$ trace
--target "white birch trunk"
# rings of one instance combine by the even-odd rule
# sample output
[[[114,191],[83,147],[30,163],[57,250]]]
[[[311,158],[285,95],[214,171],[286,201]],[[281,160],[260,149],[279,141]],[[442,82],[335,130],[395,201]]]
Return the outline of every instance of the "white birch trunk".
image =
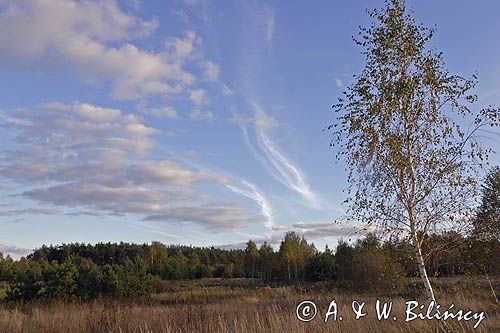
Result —
[[[417,236],[416,231],[412,231],[413,244],[416,256],[420,276],[422,281],[424,285],[424,289],[426,297],[429,302],[433,301],[436,302],[432,286],[430,282],[426,271],[425,264],[422,253],[420,243]]]

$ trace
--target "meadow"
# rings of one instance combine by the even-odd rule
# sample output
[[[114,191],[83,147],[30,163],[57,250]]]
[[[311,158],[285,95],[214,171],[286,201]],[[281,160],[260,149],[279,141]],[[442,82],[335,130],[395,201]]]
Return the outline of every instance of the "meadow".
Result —
[[[133,300],[120,300],[109,298],[101,298],[86,302],[66,300],[39,301],[7,303],[0,306],[0,332],[40,333],[57,332],[230,332],[447,332],[500,332],[500,308],[494,299],[489,285],[483,277],[475,277],[439,278],[434,280],[438,301],[443,307],[453,303],[456,309],[485,311],[487,317],[473,330],[474,321],[464,321],[448,320],[444,326],[435,320],[422,320],[404,321],[405,301],[410,300],[424,301],[417,279],[407,279],[405,291],[393,294],[359,293],[338,290],[324,283],[267,286],[250,279],[204,279],[193,281],[171,281],[164,292]],[[296,316],[296,307],[302,300],[313,300],[318,306],[318,316],[310,322],[300,322]],[[398,320],[377,320],[374,311],[376,299],[393,302],[392,314],[399,316]],[[342,320],[333,321],[333,315],[325,324],[324,317],[330,302],[335,299]],[[356,321],[350,304],[354,300],[366,303],[366,316]],[[498,292],[500,284],[499,280],[493,280],[493,287]]]

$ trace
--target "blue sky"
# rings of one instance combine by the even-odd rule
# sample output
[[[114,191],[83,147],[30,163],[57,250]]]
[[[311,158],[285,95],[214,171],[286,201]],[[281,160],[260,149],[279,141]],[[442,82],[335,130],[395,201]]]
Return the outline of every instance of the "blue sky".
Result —
[[[296,230],[321,248],[352,232],[352,226],[333,222],[342,218],[346,173],[343,165],[335,163],[329,135],[321,130],[335,120],[331,107],[350,80],[363,66],[363,58],[351,39],[360,26],[370,23],[364,9],[382,5],[383,1],[213,1],[203,0],[98,2],[94,1],[0,1],[0,123],[3,138],[0,142],[0,251],[17,255],[44,243],[116,241],[145,242],[156,240],[166,243],[218,246],[243,243],[250,238],[276,244],[285,231]],[[408,1],[418,21],[439,29],[431,45],[443,51],[449,71],[467,76],[477,72],[479,105],[500,104],[500,42],[500,23],[496,16],[500,9],[499,1]],[[486,143],[497,150],[498,141]],[[493,163],[499,164],[499,156],[493,156]]]

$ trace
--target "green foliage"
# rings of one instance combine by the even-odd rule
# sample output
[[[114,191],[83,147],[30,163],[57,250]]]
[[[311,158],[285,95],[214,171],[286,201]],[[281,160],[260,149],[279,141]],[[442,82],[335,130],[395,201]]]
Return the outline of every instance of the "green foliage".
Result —
[[[306,264],[306,271],[305,275],[308,281],[327,281],[332,282],[336,279],[337,275],[337,270],[335,256],[331,250],[327,246],[324,252],[318,252],[314,254]]]
[[[387,251],[387,245],[383,246],[378,238],[369,234],[366,238],[357,241],[354,247],[344,242],[340,242],[337,247],[335,258],[337,275],[336,283],[339,287],[344,288],[366,291],[398,291],[402,289],[403,285],[403,278],[405,274],[401,265],[391,257],[390,252]]]
[[[247,246],[245,252],[245,270],[246,276],[253,278],[255,277],[255,273],[256,265],[258,264],[259,256],[259,252],[255,243],[251,240],[247,241]]]
[[[2,290],[7,300],[57,299],[72,299],[89,300],[104,296],[119,298],[134,298],[146,296],[152,292],[164,292],[170,289],[169,280],[209,278],[232,278],[253,277],[259,279],[264,283],[292,283],[304,281],[323,281],[340,288],[355,290],[380,290],[393,292],[401,289],[404,276],[416,276],[417,270],[412,244],[405,238],[389,238],[384,241],[370,234],[352,245],[340,240],[334,253],[328,247],[323,251],[318,251],[302,237],[295,233],[287,233],[277,252],[266,242],[259,247],[253,242],[247,242],[247,250],[224,250],[212,248],[202,248],[167,246],[159,243],[138,245],[125,243],[88,245],[76,244],[66,244],[59,246],[42,247],[26,258],[15,261],[0,254],[0,277],[7,288]],[[423,237],[423,252],[427,258],[426,267],[431,276],[454,276],[468,274],[500,274],[496,261],[500,254],[500,242],[496,240],[484,240],[455,233],[446,232]],[[253,258],[257,259],[254,267]]]
[[[41,298],[56,298],[67,299],[76,294],[78,287],[78,281],[79,271],[72,257],[60,264],[54,263],[43,267],[42,275],[43,283],[36,295]]]
[[[286,233],[280,246],[279,253],[282,260],[282,264],[286,266],[286,274],[288,281],[303,279],[304,275],[304,269],[307,261],[312,257],[316,250],[313,245],[308,244],[305,238],[299,236],[299,235],[292,231]]]
[[[474,228],[474,235],[480,239],[489,240],[500,240],[500,167],[496,166],[495,168],[492,168],[486,178],[482,187],[482,199],[481,204],[478,208],[473,222]]]
[[[341,240],[338,244],[336,249],[335,256],[335,260],[337,276],[336,281],[339,287],[352,288],[354,283],[353,278],[354,276],[353,269],[354,249],[346,242]]]
[[[445,69],[442,54],[427,46],[436,32],[417,24],[407,12],[403,0],[386,0],[385,7],[369,12],[374,22],[370,27],[361,29],[356,43],[362,48],[366,63],[365,67],[333,108],[338,114],[338,122],[328,127],[333,130],[332,144],[338,148],[338,158],[345,161],[349,168],[350,215],[368,223],[379,222],[390,227],[425,234],[437,223],[449,220],[451,216],[468,209],[468,202],[475,196],[478,169],[491,151],[482,148],[478,141],[478,132],[487,125],[498,126],[500,115],[500,109],[493,107],[474,113],[471,108],[477,97],[470,92],[476,84],[475,76],[469,79],[451,74]],[[458,119],[466,120],[476,114],[475,122],[467,133],[459,126]]]
[[[386,0],[384,7],[368,12],[373,22],[369,27],[360,29],[356,44],[361,47],[365,60],[365,66],[333,107],[338,115],[336,123],[327,127],[334,132],[331,145],[335,145],[338,150],[337,158],[345,162],[348,168],[348,213],[353,219],[369,224],[380,224],[388,232],[410,235],[424,288],[428,300],[436,300],[426,271],[421,247],[423,240],[431,231],[445,226],[460,227],[471,212],[471,204],[478,192],[477,178],[492,149],[484,149],[479,142],[479,133],[485,126],[500,126],[500,109],[493,106],[474,113],[472,108],[477,99],[472,90],[478,82],[475,76],[468,79],[450,73],[445,68],[442,54],[428,45],[436,31],[415,22],[406,9],[404,0]],[[460,122],[473,122],[465,131]]]

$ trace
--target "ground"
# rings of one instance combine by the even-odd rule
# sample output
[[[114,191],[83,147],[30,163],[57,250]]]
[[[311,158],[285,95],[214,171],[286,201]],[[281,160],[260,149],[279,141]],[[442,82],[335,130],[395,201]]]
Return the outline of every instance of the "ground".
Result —
[[[426,303],[418,286],[418,280],[408,280],[406,291],[395,294],[360,293],[337,290],[325,284],[305,284],[298,286],[265,286],[245,279],[185,281],[169,283],[164,292],[140,300],[121,300],[101,299],[88,302],[78,302],[77,300],[7,304],[0,305],[0,332],[44,333],[49,332],[256,332],[438,332],[446,330],[450,332],[500,332],[500,311],[486,279],[480,277],[442,278],[434,280],[438,302],[446,309],[453,302],[455,312],[461,309],[487,313],[485,319],[473,330],[476,320],[447,320],[443,325],[434,320],[416,320],[405,322],[406,301],[415,300]],[[318,309],[318,315],[311,322],[302,322],[297,319],[296,306],[304,300],[314,301]],[[388,320],[376,320],[375,307],[377,298],[384,302],[393,302],[393,309]],[[364,308],[368,315],[355,321],[351,305],[354,300],[367,303]],[[325,324],[324,316],[332,299],[338,305],[337,321],[332,314]],[[497,278],[492,285],[498,291],[500,282]]]

